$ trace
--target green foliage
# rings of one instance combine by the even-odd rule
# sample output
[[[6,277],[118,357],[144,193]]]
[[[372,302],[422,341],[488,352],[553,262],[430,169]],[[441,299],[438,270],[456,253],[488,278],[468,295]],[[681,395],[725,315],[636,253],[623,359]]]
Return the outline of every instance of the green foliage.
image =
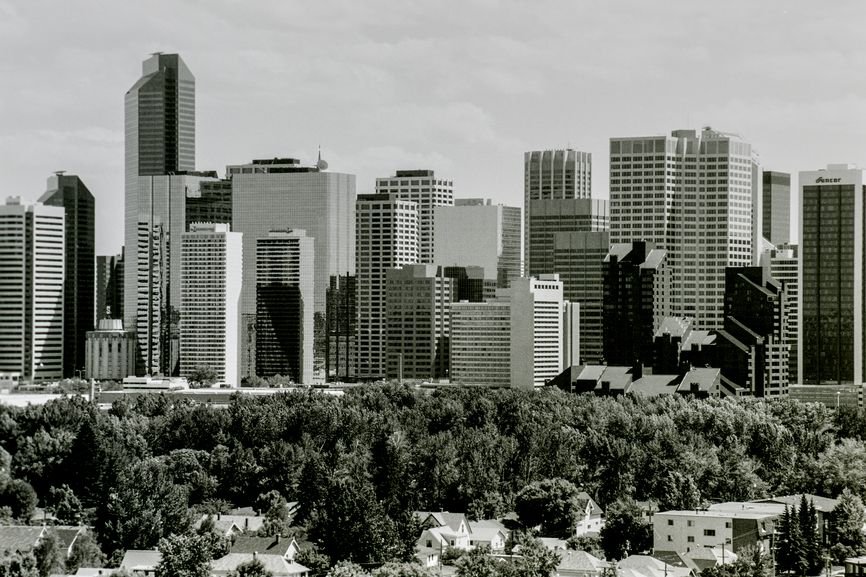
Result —
[[[215,383],[218,378],[217,372],[210,366],[201,365],[193,368],[192,372],[188,375],[188,381],[192,388],[201,387],[207,387]]]
[[[72,546],[69,557],[66,561],[66,569],[68,573],[73,574],[81,567],[101,567],[105,565],[106,559],[94,537],[90,531],[85,531],[77,537]]]
[[[416,562],[400,563],[389,562],[376,569],[372,573],[372,577],[434,577],[434,573]]]
[[[276,491],[271,491],[268,493],[259,497],[257,509],[265,511],[263,526],[258,533],[263,536],[284,536],[288,535],[290,525],[288,511],[288,504],[285,498]]]
[[[64,484],[59,487],[51,487],[46,500],[47,507],[54,515],[61,524],[75,525],[81,522],[83,514],[82,504],[68,485]]]
[[[267,570],[261,560],[255,558],[242,564],[241,564],[234,570],[229,573],[229,577],[272,577],[273,574]]]
[[[514,560],[515,571],[517,576],[524,577],[548,577],[554,574],[561,559],[559,555],[544,545],[540,540],[529,537],[524,537],[518,542],[519,550]]]
[[[345,560],[341,560],[334,565],[328,574],[328,577],[370,577],[370,574],[368,573],[359,565],[350,561]]]
[[[490,556],[490,547],[482,546],[471,550],[458,561],[456,567],[456,577],[493,577],[497,575],[499,562]]]
[[[769,577],[773,574],[773,569],[770,557],[762,553],[758,548],[747,546],[740,549],[737,560],[732,563],[728,563],[705,569],[700,574],[701,577]]]
[[[813,505],[803,494],[799,509],[795,506],[786,508],[779,522],[777,542],[777,561],[779,570],[797,575],[812,575],[820,571],[824,563],[823,553],[817,531],[817,514]]]
[[[159,541],[159,549],[163,555],[156,569],[156,577],[209,577],[212,558],[209,544],[204,536],[195,534],[189,535],[173,534]]]
[[[568,481],[560,478],[553,478],[531,483],[522,489],[515,498],[515,509],[522,524],[529,529],[540,525],[542,534],[548,536],[566,537],[573,534],[578,516],[582,513],[578,497],[579,491],[575,485]]]
[[[324,577],[328,572],[331,566],[331,560],[325,555],[318,552],[311,548],[307,548],[299,551],[295,556],[295,561],[300,564],[310,569],[310,577]]]
[[[843,549],[837,548],[834,557],[838,562],[843,562],[845,557],[862,554],[866,546],[866,541],[862,529],[866,521],[866,514],[863,502],[860,497],[846,488],[839,497],[839,501],[833,512],[831,524],[834,530],[835,543]]]
[[[440,560],[441,564],[446,565],[454,565],[456,561],[466,554],[466,550],[457,548],[456,547],[448,546],[444,550],[440,556]]]
[[[598,558],[605,558],[604,550],[601,546],[601,539],[597,536],[580,535],[582,536],[572,536],[565,542],[568,549],[586,552]]]
[[[652,526],[643,520],[640,508],[633,500],[624,499],[611,504],[606,513],[605,523],[600,532],[600,544],[606,559],[611,560],[619,560],[631,554],[641,553],[652,547]]]
[[[61,574],[65,572],[66,551],[56,535],[53,531],[48,531],[34,548],[33,553],[35,557],[39,576],[46,577],[51,574]]]
[[[12,517],[20,521],[27,522],[32,517],[38,498],[32,486],[26,481],[19,479],[12,479],[4,484],[0,489],[0,507],[8,507]]]
[[[5,551],[0,558],[0,577],[40,577],[36,559],[32,552],[27,552],[23,553],[16,551],[15,552]]]

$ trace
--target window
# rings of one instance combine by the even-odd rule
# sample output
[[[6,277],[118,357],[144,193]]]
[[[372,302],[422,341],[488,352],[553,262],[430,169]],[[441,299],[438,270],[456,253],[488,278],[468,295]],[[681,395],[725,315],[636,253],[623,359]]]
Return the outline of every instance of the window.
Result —
[[[674,521],[672,519],[668,519],[667,522],[668,526],[672,526],[674,525]]]
[[[426,543],[426,547],[428,548],[432,548],[432,540],[427,540]]]
[[[690,536],[692,535],[688,536],[687,537],[687,542],[692,543],[694,542],[694,536]]]
[[[729,521],[725,523],[725,528],[731,528],[731,522]]]
[[[705,536],[715,536],[716,534],[715,530],[713,529],[704,529],[703,534]]]
[[[689,527],[693,527],[694,525],[694,521],[692,520],[688,520],[687,522],[687,526]]]

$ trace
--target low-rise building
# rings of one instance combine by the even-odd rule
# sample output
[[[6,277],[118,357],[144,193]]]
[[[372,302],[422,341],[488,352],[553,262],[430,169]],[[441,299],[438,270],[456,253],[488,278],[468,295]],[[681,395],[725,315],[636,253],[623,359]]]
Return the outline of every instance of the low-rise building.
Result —
[[[752,546],[766,552],[770,551],[776,515],[765,511],[753,510],[690,510],[686,511],[668,511],[656,513],[653,518],[654,552],[687,552],[700,547],[724,547],[736,553],[745,546]]]
[[[124,330],[122,319],[103,319],[99,321],[98,330],[86,332],[85,359],[85,378],[100,380],[111,380],[120,381],[126,377],[135,374],[136,341],[134,332]]]

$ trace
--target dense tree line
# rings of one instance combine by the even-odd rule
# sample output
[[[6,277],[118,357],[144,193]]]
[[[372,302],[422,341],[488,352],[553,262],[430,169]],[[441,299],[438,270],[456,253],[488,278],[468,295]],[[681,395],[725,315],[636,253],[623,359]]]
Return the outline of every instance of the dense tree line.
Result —
[[[862,414],[784,400],[699,400],[676,396],[659,398],[574,396],[558,391],[485,390],[458,388],[428,392],[393,385],[362,387],[339,398],[313,391],[288,393],[265,397],[235,397],[225,409],[154,395],[116,404],[105,413],[80,398],[66,398],[40,406],[0,409],[0,514],[6,518],[26,519],[37,500],[66,520],[91,520],[104,552],[110,556],[127,548],[150,548],[172,535],[189,535],[195,513],[225,511],[231,506],[255,505],[265,512],[280,500],[300,502],[296,520],[331,562],[398,562],[410,560],[419,529],[412,510],[466,511],[473,517],[494,517],[538,498],[539,491],[569,497],[576,487],[586,491],[612,512],[629,510],[635,500],[655,499],[662,509],[692,509],[712,500],[744,500],[771,494],[806,492],[834,496],[847,489],[854,498],[866,493],[866,428]],[[533,521],[560,533],[563,508]],[[269,525],[284,533],[286,521],[275,511]],[[606,545],[619,556],[623,547],[611,541]]]

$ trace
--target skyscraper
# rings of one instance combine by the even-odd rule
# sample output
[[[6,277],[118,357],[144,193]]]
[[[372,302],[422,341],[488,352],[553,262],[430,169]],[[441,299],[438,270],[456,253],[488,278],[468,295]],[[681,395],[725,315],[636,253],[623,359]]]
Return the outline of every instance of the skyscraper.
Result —
[[[357,345],[358,356],[357,377],[362,380],[373,380],[383,378],[386,374],[386,277],[388,269],[418,263],[418,203],[401,199],[397,194],[358,194],[355,212],[357,295],[358,330]]]
[[[230,231],[228,224],[195,223],[181,237],[181,270],[180,375],[188,378],[200,368],[213,369],[218,381],[224,381],[235,388],[240,385],[239,358],[239,306],[241,286],[242,246],[242,234]]]
[[[863,356],[865,346],[863,314],[866,295],[864,280],[866,273],[866,249],[864,239],[866,180],[864,170],[841,164],[831,164],[824,170],[800,172],[800,252],[799,275],[801,282],[799,297],[800,322],[799,371],[799,385],[844,384],[862,385],[864,378]]]
[[[254,160],[248,164],[228,166],[227,171],[232,184],[232,216],[233,230],[244,234],[244,276],[242,306],[243,322],[242,331],[246,333],[255,326],[256,300],[256,241],[274,229],[304,229],[314,244],[313,294],[315,334],[314,372],[323,376],[325,366],[327,293],[331,277],[355,274],[355,175],[326,171],[326,164],[321,162],[314,166],[302,165],[299,160],[288,158]],[[249,362],[246,345],[242,368],[245,377],[252,375],[255,364]],[[251,335],[244,334],[245,343]]]
[[[125,94],[125,208],[124,327],[136,331],[138,348],[138,373],[176,374],[179,353],[177,328],[180,311],[180,238],[186,229],[186,195],[190,189],[197,189],[202,179],[216,180],[216,173],[195,173],[195,79],[178,54],[155,53],[143,63],[141,77]]]
[[[450,308],[456,294],[456,282],[444,274],[442,267],[425,264],[392,268],[387,271],[386,300],[386,368],[388,378],[427,379],[447,378],[449,373],[450,333]]]
[[[764,171],[762,180],[763,188],[763,210],[762,219],[763,223],[762,230],[763,236],[773,244],[778,245],[788,243],[790,238],[791,195],[790,186],[790,174],[776,171]]]
[[[771,276],[782,283],[786,299],[783,338],[789,349],[788,355],[789,361],[788,375],[790,381],[796,382],[798,378],[798,360],[799,354],[798,343],[799,321],[799,306],[798,302],[800,281],[798,275],[799,252],[797,245],[785,244],[766,250],[762,258],[761,265],[769,270]]]
[[[87,331],[94,329],[95,203],[94,197],[78,176],[59,173],[48,178],[47,189],[38,201],[47,206],[59,206],[65,209],[65,245],[64,316],[64,350],[63,373],[64,377],[82,376],[85,366],[85,345]]]
[[[524,252],[528,256],[524,268],[528,277],[561,272],[555,268],[555,239],[557,234],[567,234],[583,232],[596,232],[607,231],[610,223],[608,201],[603,199],[540,199],[530,201],[527,211],[529,211],[528,220],[530,231],[526,237],[528,244]]]
[[[272,377],[278,375],[292,378],[296,383],[313,384],[314,320],[314,282],[313,278],[314,260],[314,241],[302,230],[284,230],[270,232],[256,241],[256,338],[255,359],[256,375],[260,377]]]
[[[570,149],[532,151],[524,153],[524,269],[526,276],[537,274],[530,271],[530,249],[534,237],[531,219],[533,201],[541,200],[589,199],[591,195],[591,154]],[[541,271],[547,273],[553,271]]]
[[[694,317],[697,329],[717,329],[722,327],[724,291],[724,269],[729,266],[749,266],[753,261],[753,194],[758,167],[750,145],[735,135],[718,132],[706,127],[700,133],[694,130],[677,130],[669,137],[612,138],[610,143],[610,230],[612,243],[625,243],[641,240],[653,242],[658,248],[666,250],[672,277],[671,305],[675,315]]]
[[[63,376],[65,239],[64,208],[39,204],[21,205],[19,197],[10,197],[4,205],[0,205],[0,235],[4,239],[0,246],[0,373],[17,373],[23,381],[57,379]]]
[[[433,242],[433,263],[444,266],[478,266],[483,268],[487,277],[496,280],[498,287],[506,288],[510,280],[521,277],[521,208],[494,204],[488,199],[456,199],[453,206],[438,206],[433,209],[436,223]]]
[[[119,255],[100,255],[96,257],[95,318],[97,325],[99,320],[108,319],[123,319],[123,276],[124,258],[122,251]]]
[[[665,261],[666,251],[655,249],[652,243],[637,241],[629,244],[613,244],[603,262],[603,353],[605,362],[610,365],[631,366],[640,365],[650,367],[653,363],[653,338],[662,321],[670,313],[666,306],[670,283]]]
[[[437,179],[433,170],[397,170],[393,177],[376,178],[376,193],[383,194],[395,194],[401,199],[416,202],[418,206],[419,220],[419,262],[425,264],[434,264],[434,232],[437,226],[435,222],[436,212],[435,207],[454,205],[452,180]]]

